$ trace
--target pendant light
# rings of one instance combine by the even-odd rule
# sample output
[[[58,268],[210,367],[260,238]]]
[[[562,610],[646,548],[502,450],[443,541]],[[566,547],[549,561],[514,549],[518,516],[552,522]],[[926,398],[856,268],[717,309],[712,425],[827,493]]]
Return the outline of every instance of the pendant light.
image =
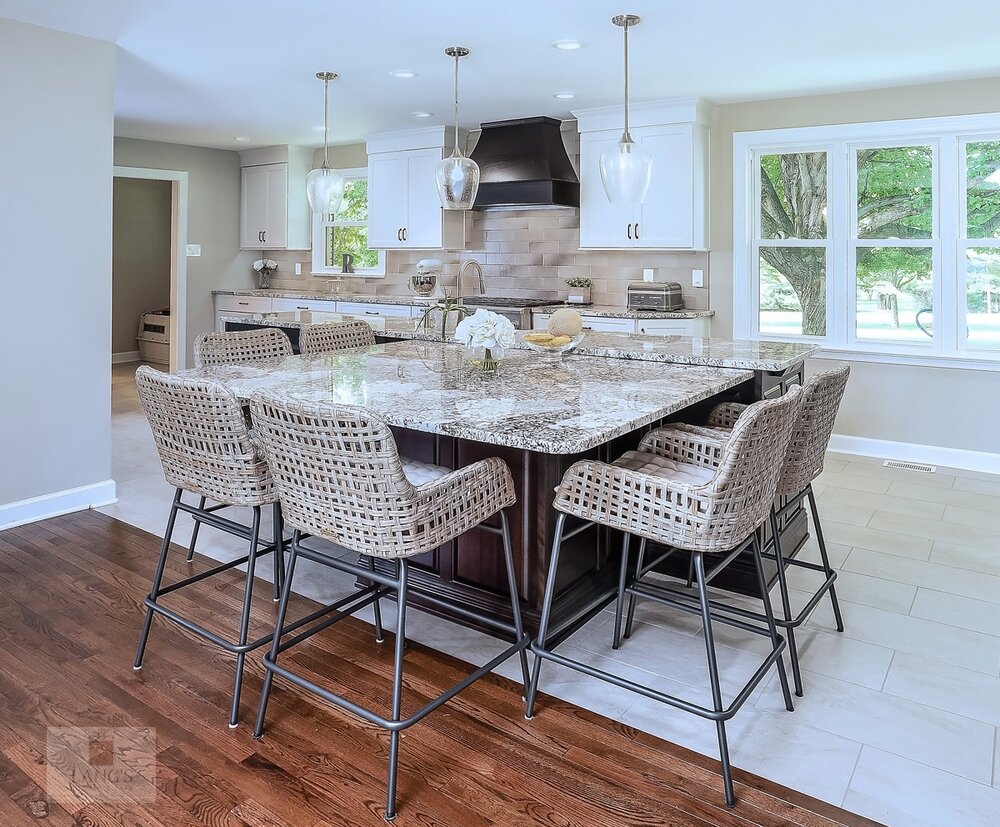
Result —
[[[645,198],[651,178],[652,158],[641,145],[633,141],[629,131],[629,72],[628,29],[641,21],[637,15],[626,14],[613,17],[611,23],[622,28],[624,33],[624,132],[618,143],[601,154],[600,163],[601,178],[608,200],[613,203],[640,204]]]
[[[307,196],[312,212],[324,215],[332,215],[339,211],[343,201],[345,186],[345,178],[338,172],[328,166],[328,140],[329,136],[328,115],[328,90],[329,82],[338,78],[335,72],[317,72],[316,77],[324,82],[324,158],[322,166],[309,172],[307,176]]]
[[[464,155],[459,147],[458,86],[458,69],[459,59],[470,54],[469,49],[458,46],[445,48],[445,54],[454,58],[455,64],[454,84],[455,112],[455,146],[451,155],[437,164],[435,172],[436,187],[443,208],[451,210],[468,210],[472,208],[478,191],[480,176],[480,170],[477,163]]]

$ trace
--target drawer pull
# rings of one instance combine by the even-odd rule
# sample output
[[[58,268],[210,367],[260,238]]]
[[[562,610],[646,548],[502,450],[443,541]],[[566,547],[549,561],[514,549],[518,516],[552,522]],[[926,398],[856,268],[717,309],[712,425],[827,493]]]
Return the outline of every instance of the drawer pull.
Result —
[[[370,315],[377,316],[380,314],[376,311],[364,311],[366,315]]]
[[[242,306],[249,306],[249,302],[243,301],[241,301],[237,303]]]

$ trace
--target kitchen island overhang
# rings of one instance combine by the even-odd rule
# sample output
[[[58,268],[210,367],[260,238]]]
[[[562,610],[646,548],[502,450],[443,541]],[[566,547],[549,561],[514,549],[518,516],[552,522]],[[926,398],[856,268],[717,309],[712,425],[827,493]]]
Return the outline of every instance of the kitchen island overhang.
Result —
[[[259,389],[320,403],[362,405],[375,411],[392,426],[401,452],[410,458],[452,469],[489,456],[499,456],[510,466],[519,497],[510,514],[519,593],[526,626],[533,632],[537,627],[556,516],[551,506],[553,494],[567,468],[580,459],[612,460],[636,446],[646,431],[674,418],[698,422],[716,402],[729,399],[751,401],[760,396],[760,371],[570,354],[559,360],[520,349],[509,353],[496,377],[481,374],[467,359],[463,346],[411,337],[359,351],[311,357],[296,356],[257,365],[205,368],[184,374],[219,381],[245,401]],[[414,560],[414,603],[421,604],[419,593],[456,598],[481,611],[509,620],[506,579],[499,538],[487,532],[473,531]],[[565,541],[553,621],[567,632],[612,595],[622,538],[595,526]]]

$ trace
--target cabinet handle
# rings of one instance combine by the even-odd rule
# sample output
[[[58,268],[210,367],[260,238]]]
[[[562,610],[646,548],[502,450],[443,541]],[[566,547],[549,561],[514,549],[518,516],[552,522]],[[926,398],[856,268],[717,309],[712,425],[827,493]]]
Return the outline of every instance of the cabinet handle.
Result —
[[[259,243],[263,243],[263,231],[259,231],[258,234],[258,241]]]
[[[589,326],[582,326],[581,330],[592,330],[593,328]]]
[[[266,243],[266,231],[262,231],[262,242]]]
[[[249,306],[249,302],[241,301],[237,303],[239,304],[237,305],[244,306]]]
[[[628,240],[632,240],[632,225],[630,222],[627,227]]]
[[[403,233],[402,240],[405,242],[407,239],[407,228],[404,227],[402,230],[402,235]]]
[[[364,311],[366,316],[367,315],[371,315],[376,316],[381,315],[376,311]]]
[[[634,236],[635,240],[639,240],[639,224],[635,222]]]
[[[300,310],[304,309],[308,310],[310,308],[307,306],[296,306],[296,309],[300,309]]]
[[[402,229],[398,227],[397,232],[397,241],[402,241]]]

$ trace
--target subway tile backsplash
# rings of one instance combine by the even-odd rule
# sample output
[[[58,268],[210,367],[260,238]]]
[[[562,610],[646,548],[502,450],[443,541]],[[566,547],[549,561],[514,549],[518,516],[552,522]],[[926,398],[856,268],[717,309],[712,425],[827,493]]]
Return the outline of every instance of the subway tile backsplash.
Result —
[[[709,309],[710,281],[709,253],[630,250],[586,251],[579,249],[579,212],[567,208],[505,211],[473,211],[466,215],[466,249],[458,251],[391,250],[386,253],[386,276],[382,278],[351,278],[345,289],[358,293],[397,295],[410,293],[406,283],[420,259],[431,257],[443,260],[443,286],[453,288],[459,268],[468,259],[476,259],[482,266],[488,294],[558,299],[565,288],[564,279],[576,276],[593,278],[592,299],[597,304],[625,304],[628,281],[641,281],[643,268],[654,268],[656,280],[680,282],[686,308]],[[279,251],[266,254],[280,263],[271,285],[277,288],[328,290],[330,278],[311,275],[308,251]],[[691,270],[700,268],[705,274],[705,288],[691,287]],[[294,263],[302,262],[303,275],[294,276]],[[472,276],[467,276],[466,291],[473,291]]]

